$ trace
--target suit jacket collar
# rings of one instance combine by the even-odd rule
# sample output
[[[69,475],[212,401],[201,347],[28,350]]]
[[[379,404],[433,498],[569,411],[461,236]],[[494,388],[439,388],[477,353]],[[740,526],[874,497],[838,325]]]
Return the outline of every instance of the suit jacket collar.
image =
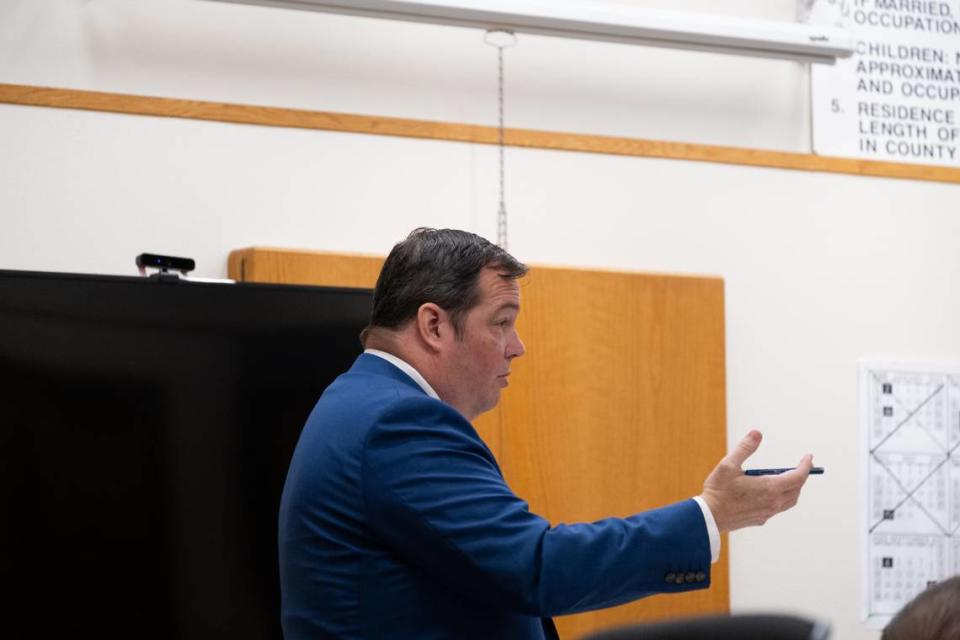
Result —
[[[414,389],[420,393],[427,395],[425,391],[412,378],[397,367],[383,358],[370,354],[361,354],[355,361],[350,370],[351,373],[358,373],[368,375],[379,375],[386,376],[402,384],[407,385]]]

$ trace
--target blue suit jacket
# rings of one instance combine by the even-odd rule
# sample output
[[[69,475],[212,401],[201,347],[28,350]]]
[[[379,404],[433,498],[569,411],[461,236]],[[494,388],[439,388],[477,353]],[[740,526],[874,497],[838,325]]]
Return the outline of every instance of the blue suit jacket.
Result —
[[[622,519],[612,518],[593,523],[550,526],[508,488],[493,456],[470,424],[457,410],[426,395],[412,379],[382,358],[364,354],[324,392],[304,427],[289,469],[280,507],[279,544],[283,631],[287,640],[326,638],[544,638],[541,618],[616,605],[658,592],[677,592],[709,586],[710,548],[702,513],[695,501],[689,500]],[[676,584],[665,575],[701,572],[702,582]]]

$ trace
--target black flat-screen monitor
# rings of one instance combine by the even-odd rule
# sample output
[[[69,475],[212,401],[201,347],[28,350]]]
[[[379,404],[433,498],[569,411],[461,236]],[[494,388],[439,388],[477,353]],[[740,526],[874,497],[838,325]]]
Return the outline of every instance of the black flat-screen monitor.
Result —
[[[289,460],[303,424],[323,389],[361,353],[358,334],[369,318],[373,294],[368,290],[253,284],[205,283],[143,278],[0,271],[0,574],[4,591],[0,635],[7,638],[82,637],[242,639],[281,638],[276,534],[279,499]]]

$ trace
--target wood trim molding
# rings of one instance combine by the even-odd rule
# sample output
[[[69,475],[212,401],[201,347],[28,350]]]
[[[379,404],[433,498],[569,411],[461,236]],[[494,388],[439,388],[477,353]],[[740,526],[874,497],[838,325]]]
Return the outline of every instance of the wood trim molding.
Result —
[[[234,123],[395,136],[496,145],[498,139],[496,127],[353,114],[154,97],[70,89],[51,88],[0,83],[0,103],[204,120]],[[504,142],[510,146],[543,149],[720,163],[795,170],[954,183],[960,184],[960,169],[928,165],[918,165],[829,157],[806,154],[709,145],[522,129],[506,129]]]

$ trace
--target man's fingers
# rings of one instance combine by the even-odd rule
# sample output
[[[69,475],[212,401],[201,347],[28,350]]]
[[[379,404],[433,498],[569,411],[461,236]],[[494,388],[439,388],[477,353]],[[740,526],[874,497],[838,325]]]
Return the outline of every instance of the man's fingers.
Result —
[[[807,476],[808,477],[813,466],[813,458],[811,454],[805,454],[796,468],[788,472],[784,473],[781,477],[801,480],[801,484],[806,481]]]
[[[813,459],[811,454],[806,454],[801,460],[796,468],[782,474],[775,480],[782,484],[783,492],[798,491],[805,483],[813,466]]]
[[[758,448],[762,439],[762,435],[759,431],[753,430],[748,433],[726,457],[725,461],[739,468]]]

